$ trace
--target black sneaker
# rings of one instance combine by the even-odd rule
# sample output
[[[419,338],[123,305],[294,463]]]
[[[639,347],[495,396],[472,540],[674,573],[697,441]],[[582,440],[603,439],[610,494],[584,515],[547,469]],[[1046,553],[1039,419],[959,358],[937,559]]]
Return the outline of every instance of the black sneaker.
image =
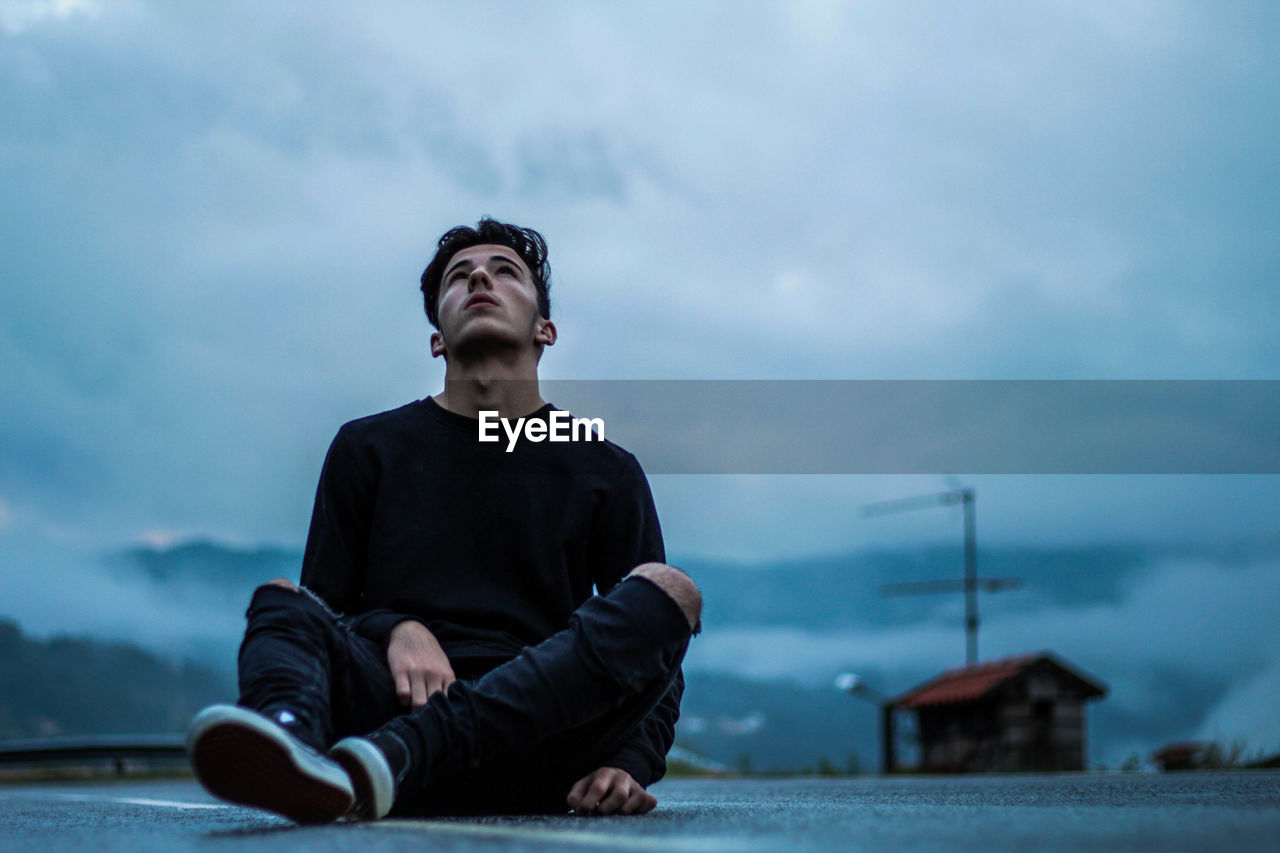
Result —
[[[232,803],[269,810],[301,824],[328,823],[345,816],[353,804],[354,794],[350,779],[341,766],[314,751],[275,722],[249,709],[230,705],[212,705],[194,717],[188,731],[187,748],[197,779],[214,796]]]
[[[342,739],[331,748],[329,754],[349,775],[355,794],[355,801],[350,817],[363,820],[375,820],[386,816],[392,807],[398,787],[408,768],[408,749],[398,735],[380,731],[365,737],[350,737]]]

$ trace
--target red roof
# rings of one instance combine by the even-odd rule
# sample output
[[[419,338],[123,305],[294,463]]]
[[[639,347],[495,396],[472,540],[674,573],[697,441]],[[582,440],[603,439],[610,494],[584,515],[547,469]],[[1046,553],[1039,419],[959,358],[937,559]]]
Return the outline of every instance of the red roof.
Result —
[[[900,709],[972,701],[981,698],[1006,681],[1042,660],[1047,660],[1086,684],[1091,695],[1103,695],[1107,690],[1095,681],[1073,670],[1049,652],[1038,652],[950,670],[897,698],[892,704]]]

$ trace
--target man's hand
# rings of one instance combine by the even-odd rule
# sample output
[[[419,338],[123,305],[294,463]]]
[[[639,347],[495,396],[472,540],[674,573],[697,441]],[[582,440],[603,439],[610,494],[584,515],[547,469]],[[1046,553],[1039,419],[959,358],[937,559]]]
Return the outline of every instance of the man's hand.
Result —
[[[645,814],[656,806],[658,800],[643,788],[623,769],[605,766],[584,777],[574,784],[567,798],[568,805],[579,815]]]
[[[456,679],[449,660],[431,631],[418,621],[406,620],[397,624],[391,632],[387,652],[388,666],[395,682],[397,695],[401,703],[413,710],[420,708],[435,691],[446,690]]]

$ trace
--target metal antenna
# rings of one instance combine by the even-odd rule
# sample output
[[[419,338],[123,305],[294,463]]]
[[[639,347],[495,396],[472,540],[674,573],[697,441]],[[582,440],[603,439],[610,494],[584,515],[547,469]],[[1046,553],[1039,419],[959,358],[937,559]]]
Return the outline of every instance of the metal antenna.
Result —
[[[962,590],[965,596],[966,665],[972,666],[977,662],[979,621],[977,593],[979,589],[990,592],[1021,587],[1021,579],[1011,578],[978,580],[976,564],[975,491],[970,487],[959,487],[943,492],[875,503],[862,507],[861,514],[865,517],[881,516],[920,509],[961,504],[963,510],[964,532],[964,577],[962,581],[944,580],[889,584],[880,587],[883,594],[926,594]]]

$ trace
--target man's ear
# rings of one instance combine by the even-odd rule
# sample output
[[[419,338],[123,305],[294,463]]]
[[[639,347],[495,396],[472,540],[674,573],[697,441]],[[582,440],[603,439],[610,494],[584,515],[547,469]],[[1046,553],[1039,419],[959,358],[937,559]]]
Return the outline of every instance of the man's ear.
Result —
[[[445,345],[444,339],[441,333],[437,331],[432,333],[430,337],[430,348],[432,356],[438,358],[447,355],[447,349]]]
[[[537,328],[534,337],[534,342],[544,346],[553,346],[557,338],[557,329],[552,321],[543,319],[539,319]]]

